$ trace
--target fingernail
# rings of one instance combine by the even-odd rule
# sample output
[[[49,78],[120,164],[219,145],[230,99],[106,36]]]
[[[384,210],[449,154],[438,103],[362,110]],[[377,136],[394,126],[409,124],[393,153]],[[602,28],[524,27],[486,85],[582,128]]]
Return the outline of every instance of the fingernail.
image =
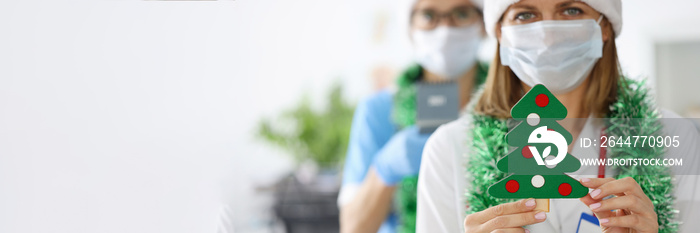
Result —
[[[609,221],[609,219],[599,219],[599,223],[602,224],[608,223]]]
[[[532,207],[536,205],[536,203],[534,199],[531,199],[529,200],[525,203],[527,207]]]
[[[596,198],[601,192],[601,190],[599,189],[595,189],[594,191],[590,193],[590,194],[592,198]]]
[[[536,214],[535,217],[536,219],[541,220],[545,219],[546,218],[546,214],[544,212],[540,212]]]
[[[531,232],[527,229],[525,229],[525,231],[526,233],[530,233]]]
[[[591,180],[588,178],[583,178],[580,180],[584,183],[588,182]]]
[[[589,207],[593,210],[594,210],[600,207],[601,205],[601,203],[593,203],[595,204],[591,204]]]

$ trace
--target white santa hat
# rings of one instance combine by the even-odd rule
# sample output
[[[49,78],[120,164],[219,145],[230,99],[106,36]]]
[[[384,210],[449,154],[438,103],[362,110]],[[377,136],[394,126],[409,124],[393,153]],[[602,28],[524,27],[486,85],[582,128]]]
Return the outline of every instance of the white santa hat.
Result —
[[[599,12],[603,14],[612,25],[615,32],[616,37],[621,33],[622,27],[622,4],[621,0],[577,0],[587,4]],[[521,0],[486,0],[484,6],[484,20],[487,33],[491,36],[495,37],[496,26],[504,13],[509,7],[511,5],[520,1]]]

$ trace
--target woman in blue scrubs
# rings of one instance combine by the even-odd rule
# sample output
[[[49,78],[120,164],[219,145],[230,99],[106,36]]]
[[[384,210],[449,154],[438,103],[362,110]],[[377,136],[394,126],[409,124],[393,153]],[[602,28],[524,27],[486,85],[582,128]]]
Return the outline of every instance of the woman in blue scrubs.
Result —
[[[398,90],[382,90],[359,104],[354,116],[348,152],[343,173],[343,183],[338,202],[341,209],[341,232],[396,232],[401,222],[401,232],[411,232],[415,230],[415,184],[420,166],[423,147],[430,134],[421,134],[415,125],[416,111],[416,83],[420,82],[433,83],[453,81],[459,86],[459,104],[463,108],[467,104],[474,89],[483,82],[487,72],[486,68],[477,62],[477,52],[481,41],[485,34],[482,13],[482,2],[474,0],[406,0],[410,8],[406,6],[409,35],[414,51],[416,64],[408,68],[398,77]],[[408,207],[401,210],[404,219],[399,220],[391,205],[398,187],[413,196],[403,197]],[[402,183],[414,185],[401,186]]]

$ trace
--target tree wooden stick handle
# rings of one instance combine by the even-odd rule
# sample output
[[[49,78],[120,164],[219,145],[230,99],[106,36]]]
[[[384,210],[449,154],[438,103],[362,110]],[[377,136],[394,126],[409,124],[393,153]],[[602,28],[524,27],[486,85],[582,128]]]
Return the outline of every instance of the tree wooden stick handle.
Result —
[[[549,199],[535,199],[536,203],[535,211],[536,210],[545,212],[549,212]]]

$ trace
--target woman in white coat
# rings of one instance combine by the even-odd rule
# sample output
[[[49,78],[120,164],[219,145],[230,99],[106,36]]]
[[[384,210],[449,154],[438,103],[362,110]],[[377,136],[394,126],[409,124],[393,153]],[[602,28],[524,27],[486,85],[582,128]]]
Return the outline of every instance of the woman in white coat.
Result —
[[[470,114],[439,128],[425,145],[418,186],[417,232],[591,232],[667,232],[693,232],[700,227],[696,220],[700,218],[700,180],[697,174],[687,173],[700,170],[699,133],[688,120],[661,121],[667,118],[679,118],[676,114],[664,111],[656,111],[642,84],[622,77],[619,70],[615,38],[622,30],[622,0],[485,0],[484,19],[487,32],[498,39],[498,49],[483,90],[473,100],[469,108]],[[682,167],[673,172],[684,176],[672,176],[668,167],[644,168],[659,173],[649,174],[629,173],[635,169],[622,170],[610,167],[585,166],[571,175],[593,191],[581,199],[552,199],[548,213],[535,210],[535,200],[529,199],[506,203],[487,194],[486,189],[505,175],[497,170],[494,162],[504,156],[509,150],[503,139],[508,130],[507,120],[514,104],[536,84],[544,84],[568,110],[567,121],[561,124],[576,140],[569,147],[569,153],[581,159],[609,158],[684,158]],[[668,135],[678,136],[683,146],[641,153],[635,148],[614,148],[584,147],[578,143],[580,138],[597,139],[600,135],[620,133],[608,124],[595,119],[601,118],[620,119],[641,118],[663,126],[661,132],[640,125],[638,133],[652,135],[616,135],[621,136],[645,136]]]

